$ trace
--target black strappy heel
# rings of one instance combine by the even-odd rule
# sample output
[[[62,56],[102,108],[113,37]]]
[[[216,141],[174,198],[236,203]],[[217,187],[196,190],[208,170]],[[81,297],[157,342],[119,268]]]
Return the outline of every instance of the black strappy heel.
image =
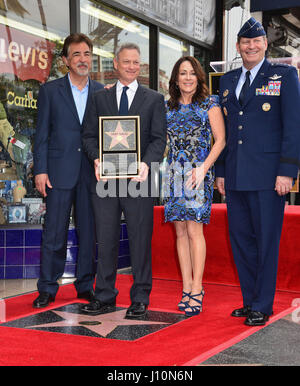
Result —
[[[186,301],[181,300],[178,304],[178,309],[181,311],[185,311],[185,308],[189,306],[188,303],[189,305],[189,301],[190,300]],[[184,291],[182,293],[182,300],[185,297],[189,297],[190,299],[190,293],[188,293]]]
[[[185,308],[185,314],[187,316],[192,316],[199,315],[202,310],[202,304],[205,292],[204,293],[204,289],[202,289],[202,290],[199,294],[189,295],[190,299],[194,300],[196,302],[200,305],[192,306],[188,304]],[[195,298],[198,296],[201,296],[202,294],[202,296],[201,300]],[[192,309],[191,310],[191,311],[186,310],[188,308]]]

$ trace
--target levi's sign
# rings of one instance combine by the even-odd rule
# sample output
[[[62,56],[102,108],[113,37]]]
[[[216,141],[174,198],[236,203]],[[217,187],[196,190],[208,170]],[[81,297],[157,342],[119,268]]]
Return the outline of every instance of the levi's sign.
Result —
[[[52,63],[52,50],[56,47],[54,43],[41,38],[13,28],[0,24],[0,65],[1,73],[10,73],[16,75],[20,80],[24,81],[30,79],[35,79],[43,83],[48,79]]]

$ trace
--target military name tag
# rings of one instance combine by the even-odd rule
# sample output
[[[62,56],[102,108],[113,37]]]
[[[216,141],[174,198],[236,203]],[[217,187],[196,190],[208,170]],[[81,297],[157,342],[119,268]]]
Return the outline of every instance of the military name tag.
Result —
[[[280,96],[281,81],[275,81],[271,80],[273,81],[269,81],[267,86],[263,85],[261,88],[257,88],[256,91],[256,96],[259,95],[276,96]]]

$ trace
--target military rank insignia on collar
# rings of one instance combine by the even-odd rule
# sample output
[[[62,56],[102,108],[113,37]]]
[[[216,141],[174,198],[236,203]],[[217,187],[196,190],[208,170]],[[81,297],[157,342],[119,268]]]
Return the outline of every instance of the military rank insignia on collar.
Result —
[[[263,85],[262,88],[257,88],[256,91],[256,96],[261,95],[276,96],[280,96],[281,81],[269,81],[267,86]]]

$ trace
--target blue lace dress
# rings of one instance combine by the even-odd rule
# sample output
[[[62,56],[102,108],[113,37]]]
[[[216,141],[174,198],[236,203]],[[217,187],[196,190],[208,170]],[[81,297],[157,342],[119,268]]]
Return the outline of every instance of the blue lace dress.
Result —
[[[193,168],[201,165],[207,157],[211,149],[212,133],[207,112],[214,106],[219,106],[218,101],[218,96],[210,96],[204,100],[201,104],[195,103],[186,105],[180,104],[178,110],[170,110],[166,103],[167,117],[167,129],[169,150],[163,173],[162,187],[164,204],[165,221],[179,221],[190,220],[202,223],[209,223],[210,219],[214,180],[214,167],[210,168],[205,177],[199,189],[189,190],[186,186],[186,182],[188,177],[187,173]]]

